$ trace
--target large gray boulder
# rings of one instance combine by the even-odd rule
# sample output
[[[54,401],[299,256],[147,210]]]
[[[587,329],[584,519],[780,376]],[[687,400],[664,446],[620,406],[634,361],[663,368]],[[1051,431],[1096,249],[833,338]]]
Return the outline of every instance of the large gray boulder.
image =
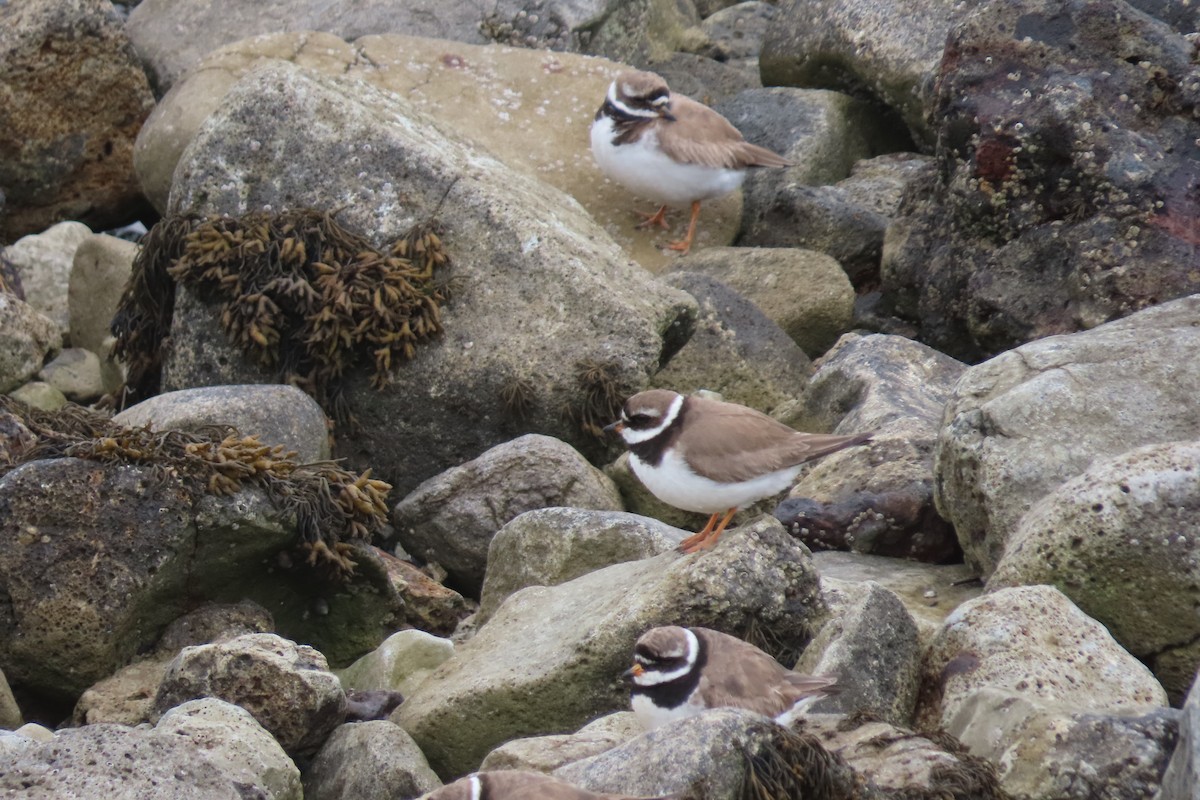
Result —
[[[1083,333],[1051,337],[1024,345],[966,371],[947,406],[935,456],[935,499],[940,513],[953,524],[968,561],[986,577],[994,570],[1024,513],[1043,497],[1096,462],[1151,443],[1195,440],[1200,429],[1200,407],[1193,401],[1200,389],[1200,374],[1194,354],[1200,345],[1200,295],[1163,304]]]
[[[353,80],[317,75],[280,62],[254,69],[235,86],[189,146],[177,170],[171,203],[173,212],[241,214],[266,207],[342,208],[338,222],[353,230],[368,231],[379,244],[395,239],[415,223],[438,218],[451,262],[444,275],[454,289],[453,301],[441,311],[445,335],[419,348],[413,361],[396,368],[396,383],[381,392],[368,387],[366,374],[350,373],[342,379],[345,396],[360,424],[339,429],[336,454],[407,492],[424,479],[525,431],[555,435],[587,453],[598,449],[594,425],[611,414],[611,394],[636,392],[688,337],[695,306],[689,296],[663,286],[635,267],[571,199],[506,167],[426,118],[412,103]],[[184,290],[174,310],[175,347],[164,364],[164,388],[276,380],[229,345],[217,324],[218,311]]]
[[[922,695],[917,708],[918,724],[946,727],[979,690],[1004,690],[1073,712],[1131,714],[1144,714],[1166,705],[1166,693],[1146,666],[1122,649],[1103,626],[1080,611],[1065,595],[1050,586],[1021,586],[990,593],[963,604],[950,615],[925,655]]]
[[[1021,518],[988,585],[989,590],[1015,585],[1047,583],[1056,585],[1086,613],[1103,624],[1124,647],[1150,665],[1176,705],[1183,702],[1200,662],[1200,620],[1182,610],[1200,606],[1200,565],[1186,554],[1200,541],[1200,523],[1194,511],[1200,507],[1200,441],[1148,445],[1109,459],[1097,460],[1091,468],[1049,493]]]
[[[595,716],[628,707],[628,694],[619,677],[630,664],[634,641],[648,628],[665,624],[698,625],[744,636],[753,628],[769,631],[775,654],[803,645],[824,611],[817,594],[817,576],[803,547],[786,536],[776,521],[765,518],[726,534],[714,549],[688,558],[674,553],[608,567],[554,587],[529,587],[510,597],[490,620],[406,700],[394,716],[415,738],[435,769],[445,780],[473,770],[496,745],[516,737],[573,732]]]

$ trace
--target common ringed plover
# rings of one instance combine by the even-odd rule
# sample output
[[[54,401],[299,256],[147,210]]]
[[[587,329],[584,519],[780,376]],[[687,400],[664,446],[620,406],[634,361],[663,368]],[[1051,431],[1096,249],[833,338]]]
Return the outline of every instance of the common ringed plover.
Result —
[[[665,214],[668,206],[691,206],[691,216],[685,238],[668,244],[668,248],[686,254],[690,250],[702,201],[725,195],[740,187],[750,167],[787,167],[792,163],[771,151],[745,141],[741,133],[721,114],[683,95],[672,93],[663,78],[652,72],[627,71],[619,74],[609,87],[606,98],[594,117],[591,129],[591,150],[601,171],[636,194],[661,204],[657,212],[643,215],[646,219],[639,227],[655,225],[666,228]]]
[[[773,718],[781,724],[788,725],[812,701],[836,692],[836,678],[829,676],[808,676],[788,670],[759,648],[732,636],[711,629],[669,626],[652,628],[639,638],[634,648],[634,664],[624,675],[632,683],[631,706],[643,728],[652,729],[665,723],[695,715],[712,708],[733,707],[753,711]]]
[[[786,490],[792,485],[804,463],[851,446],[867,442],[872,434],[842,435],[801,433],[758,411],[745,406],[694,396],[684,396],[669,390],[656,389],[635,394],[624,403],[620,419],[604,428],[619,433],[630,452],[630,467],[645,486],[662,501],[680,509],[711,514],[703,529],[680,543],[679,549],[686,554],[713,546],[737,510]]]

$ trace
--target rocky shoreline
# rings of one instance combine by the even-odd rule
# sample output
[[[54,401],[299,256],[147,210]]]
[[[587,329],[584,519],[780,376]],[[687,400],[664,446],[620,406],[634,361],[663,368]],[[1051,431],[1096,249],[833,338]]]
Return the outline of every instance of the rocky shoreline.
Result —
[[[1200,789],[1200,645],[1200,367],[1200,43],[1194,6],[1117,0],[983,0],[886,5],[843,0],[504,0],[488,4],[382,0],[355,3],[8,0],[0,8],[0,314],[0,780],[0,797],[397,798],[472,796],[471,772],[494,771],[496,788],[531,771],[606,797],[1192,799]],[[807,431],[875,436],[808,466],[790,492],[742,511],[714,549],[684,556],[675,548],[703,519],[660,503],[635,479],[617,442],[601,432],[626,397],[649,388],[712,392]],[[634,198],[595,169],[586,132],[613,76],[628,66],[655,71],[793,165],[751,174],[742,192],[706,204],[691,254],[665,251],[687,219],[658,234],[634,228]],[[837,675],[841,693],[819,700],[791,729],[734,707],[642,731],[621,678],[639,634],[659,625],[703,626],[739,637],[800,672]],[[138,220],[153,230],[137,243],[103,232]]]

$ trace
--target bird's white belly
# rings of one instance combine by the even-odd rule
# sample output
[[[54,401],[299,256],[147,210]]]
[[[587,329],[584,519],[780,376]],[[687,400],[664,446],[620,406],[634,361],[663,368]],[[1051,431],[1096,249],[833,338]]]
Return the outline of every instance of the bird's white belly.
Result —
[[[637,719],[645,730],[651,730],[673,721],[697,715],[705,710],[703,706],[695,703],[695,691],[692,696],[685,702],[673,708],[662,708],[655,705],[646,695],[634,694],[631,698],[631,707]]]
[[[591,130],[591,147],[595,160],[603,173],[626,187],[635,194],[662,204],[687,207],[692,201],[709,199],[727,194],[740,187],[744,179],[745,171],[681,163],[674,161],[659,150],[656,135],[652,130],[633,143],[613,146],[614,129],[612,120],[603,115],[594,121]]]
[[[720,483],[694,473],[682,458],[672,450],[667,450],[658,466],[652,466],[630,453],[630,464],[633,471],[651,493],[667,504],[686,510],[711,514],[731,508],[741,508],[758,500],[781,493],[791,486],[802,467],[798,465],[774,472],[737,484]]]

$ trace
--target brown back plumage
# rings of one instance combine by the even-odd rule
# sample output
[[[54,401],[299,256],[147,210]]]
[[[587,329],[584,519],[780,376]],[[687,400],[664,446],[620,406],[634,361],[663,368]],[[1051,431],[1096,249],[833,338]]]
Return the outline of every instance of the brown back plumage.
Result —
[[[724,117],[712,109],[683,95],[672,93],[670,107],[674,120],[659,118],[654,124],[662,151],[679,162],[698,164],[713,168],[744,169],[750,167],[790,167],[791,162],[769,150],[745,141],[743,135]]]
[[[841,435],[804,433],[797,431],[760,412],[745,406],[717,401],[697,396],[690,396],[685,399],[686,414],[694,423],[681,432],[675,442],[683,457],[696,473],[717,481],[728,482],[748,480],[757,476],[803,463],[869,440],[872,434]],[[695,422],[697,416],[703,416],[704,424]]]
[[[692,631],[703,641],[707,651],[707,661],[698,689],[706,707],[736,707],[775,717],[789,710],[800,700],[835,693],[836,678],[829,676],[808,676],[786,669],[765,652],[739,639],[714,630],[694,627]]]

